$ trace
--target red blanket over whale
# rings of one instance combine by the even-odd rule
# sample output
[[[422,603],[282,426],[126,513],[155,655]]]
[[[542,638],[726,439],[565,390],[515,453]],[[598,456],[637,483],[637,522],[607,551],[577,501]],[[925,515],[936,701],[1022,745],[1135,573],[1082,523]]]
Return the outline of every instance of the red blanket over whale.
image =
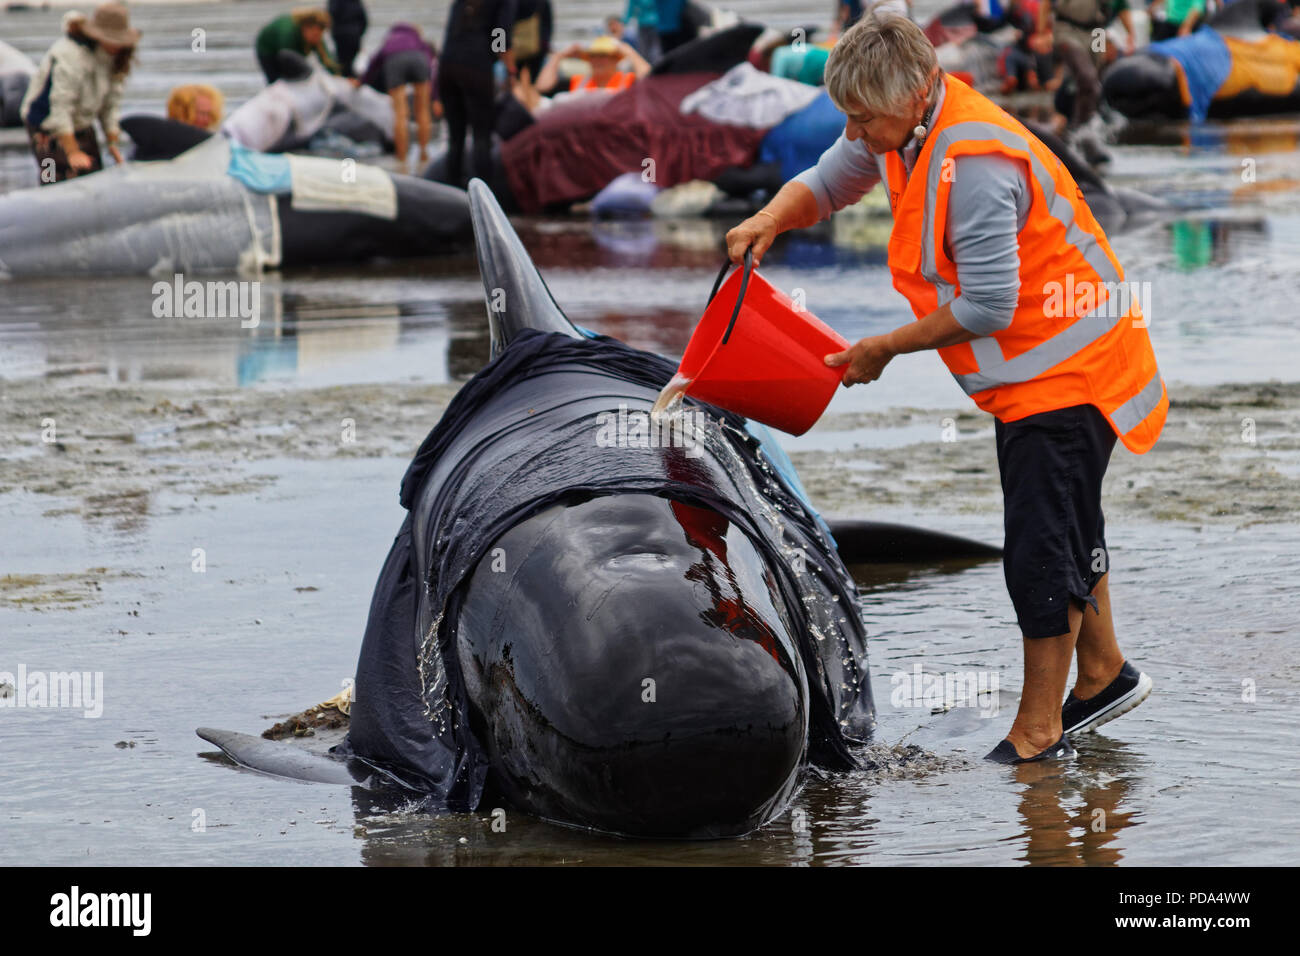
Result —
[[[511,189],[524,212],[533,213],[552,203],[588,199],[621,173],[647,170],[646,160],[653,160],[654,182],[664,188],[695,179],[711,180],[727,167],[751,165],[765,130],[722,124],[678,111],[683,97],[719,76],[714,73],[650,75],[619,94],[589,94],[552,107],[537,122],[502,144],[502,159]]]

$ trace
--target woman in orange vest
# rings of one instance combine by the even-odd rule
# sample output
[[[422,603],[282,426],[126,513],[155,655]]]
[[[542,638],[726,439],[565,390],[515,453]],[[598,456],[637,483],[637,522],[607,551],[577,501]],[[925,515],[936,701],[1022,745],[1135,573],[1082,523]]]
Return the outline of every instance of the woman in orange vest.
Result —
[[[987,757],[1005,764],[1073,756],[1068,733],[1089,731],[1138,705],[1150,693],[1151,680],[1125,660],[1115,637],[1107,582],[1109,566],[1100,499],[1101,481],[1117,438],[1136,454],[1150,449],[1160,432],[1169,406],[1137,296],[1070,174],[1050,151],[1009,114],[938,67],[933,46],[911,20],[872,13],[844,33],[829,57],[824,78],[830,97],[846,115],[845,132],[814,166],[786,184],[765,208],[727,233],[728,254],[737,262],[751,248],[756,264],[781,230],[811,226],[881,183],[887,191],[894,219],[887,257],[895,287],[906,297],[917,319],[881,336],[868,337],[825,361],[844,368],[844,385],[873,382],[895,355],[935,348],[965,393],[994,417],[1004,503],[1006,581],[1023,637],[1026,681],[1011,732]],[[1078,675],[1071,694],[1064,694],[1071,661],[1077,655]]]

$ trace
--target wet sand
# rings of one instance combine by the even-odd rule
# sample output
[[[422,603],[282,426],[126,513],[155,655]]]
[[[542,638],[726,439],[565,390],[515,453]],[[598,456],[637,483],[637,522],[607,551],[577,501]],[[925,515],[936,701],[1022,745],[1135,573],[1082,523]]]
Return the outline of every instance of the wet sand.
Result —
[[[241,389],[218,385],[132,386],[35,379],[0,384],[0,441],[11,452],[0,474],[0,495],[19,490],[43,497],[47,516],[77,515],[87,519],[129,515],[143,497],[162,490],[205,502],[213,496],[247,493],[275,482],[274,475],[247,476],[223,471],[224,465],[274,459],[313,461],[365,458],[409,458],[456,391],[456,385],[403,384]],[[1104,503],[1108,519],[1238,526],[1300,520],[1300,383],[1172,386],[1170,417],[1156,449],[1140,457],[1117,445],[1106,480]],[[814,503],[827,515],[867,515],[900,508],[937,515],[1002,513],[991,417],[975,408],[921,409],[902,407],[880,412],[828,414],[810,435],[810,442],[827,447],[791,454]],[[24,586],[22,577],[0,578],[0,597]]]
[[[1298,520],[1300,512],[1300,384],[1269,383],[1208,386],[1170,385],[1170,413],[1158,444],[1142,457],[1117,444],[1105,480],[1102,501],[1108,521],[1134,520],[1195,525],[1215,523],[1244,528],[1260,523]],[[870,441],[848,450],[796,452],[792,457],[808,490],[820,508],[829,513],[867,512],[900,507],[938,513],[1001,513],[1002,505],[992,421],[989,415],[969,407],[944,410],[898,408],[878,413],[830,415],[818,423],[818,432],[871,433]],[[899,428],[932,433],[928,439],[895,445],[888,435]]]
[[[68,514],[96,518],[131,509],[132,500],[163,491],[198,499],[249,492],[276,480],[272,476],[240,477],[224,466],[276,458],[308,461],[386,457],[409,458],[457,389],[452,385],[359,385],[312,389],[244,389],[187,383],[180,387],[99,387],[82,383],[51,386],[46,379],[0,384],[0,439],[13,454],[0,473],[0,493],[22,491],[49,497],[49,516]]]

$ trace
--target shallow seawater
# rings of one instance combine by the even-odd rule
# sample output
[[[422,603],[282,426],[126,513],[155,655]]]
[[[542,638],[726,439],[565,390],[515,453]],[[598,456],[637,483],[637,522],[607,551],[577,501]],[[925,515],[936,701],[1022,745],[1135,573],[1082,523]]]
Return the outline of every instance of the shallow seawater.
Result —
[[[1020,691],[1020,643],[998,561],[859,568],[880,727],[860,773],[809,779],[788,813],[748,838],[712,843],[649,843],[572,831],[507,811],[505,832],[493,829],[492,806],[471,815],[427,815],[375,803],[362,791],[281,781],[231,767],[193,734],[203,724],[251,733],[338,692],[353,672],[374,580],[403,515],[396,494],[409,457],[455,391],[488,357],[483,293],[472,257],[269,275],[261,280],[259,324],[154,318],[153,279],[119,278],[0,283],[0,671],[80,671],[103,674],[102,717],[71,709],[0,709],[0,837],[10,858],[32,863],[477,864],[1294,864],[1300,781],[1295,725],[1300,712],[1300,598],[1300,371],[1300,279],[1300,117],[1127,131],[1114,152],[1111,180],[1170,200],[1172,214],[1111,239],[1133,282],[1151,282],[1150,331],[1175,403],[1166,439],[1145,459],[1117,450],[1105,494],[1120,645],[1155,679],[1155,694],[1136,711],[1077,742],[1079,759],[1063,767],[993,768],[979,760],[1008,729]],[[997,542],[1002,529],[990,421],[966,402],[932,354],[898,358],[878,384],[839,391],[822,423],[801,439],[786,439],[815,500],[831,513],[912,523]],[[519,229],[557,299],[578,324],[672,356],[681,355],[719,266],[723,222],[602,223],[572,218],[521,220]],[[787,238],[764,261],[763,273],[850,339],[895,327],[911,315],[888,281],[880,221],[849,220]],[[156,38],[130,97],[148,107],[193,63],[178,44],[200,20],[210,25],[208,72],[237,100],[256,89],[246,24],[278,7],[258,2],[132,9]],[[37,53],[58,11],[0,13],[0,35]],[[948,710],[917,678],[969,680],[984,693]],[[26,151],[0,147],[0,190],[26,185]],[[763,3],[736,7],[785,22],[822,5]],[[562,33],[606,7],[566,3]],[[372,21],[413,7],[373,3]],[[40,440],[52,417],[58,443]]]

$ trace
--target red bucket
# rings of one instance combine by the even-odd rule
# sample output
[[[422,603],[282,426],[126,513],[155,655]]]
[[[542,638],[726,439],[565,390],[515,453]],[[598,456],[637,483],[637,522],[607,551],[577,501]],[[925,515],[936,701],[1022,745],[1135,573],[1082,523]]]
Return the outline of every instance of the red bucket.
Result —
[[[722,284],[729,263],[723,264],[706,309],[686,349],[677,374],[692,381],[685,393],[794,435],[806,433],[825,410],[842,379],[844,368],[826,366],[824,356],[847,349],[850,343],[806,309],[796,309],[791,299],[752,269],[752,256],[747,250],[744,267]]]

